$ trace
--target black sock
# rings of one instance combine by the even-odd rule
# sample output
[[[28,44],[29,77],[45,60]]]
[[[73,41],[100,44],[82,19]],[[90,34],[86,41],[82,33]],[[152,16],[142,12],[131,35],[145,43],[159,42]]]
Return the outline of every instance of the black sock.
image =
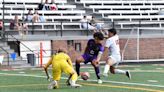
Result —
[[[100,79],[100,71],[99,66],[95,67],[94,68],[96,73],[97,79]]]
[[[76,62],[76,71],[79,77],[80,73],[80,64]]]

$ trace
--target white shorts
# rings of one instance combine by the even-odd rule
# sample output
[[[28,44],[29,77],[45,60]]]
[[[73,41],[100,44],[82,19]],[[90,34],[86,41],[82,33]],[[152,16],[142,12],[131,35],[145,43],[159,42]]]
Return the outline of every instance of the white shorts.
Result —
[[[111,66],[116,66],[114,67],[118,66],[118,65],[121,61],[121,56],[119,55],[110,55],[112,56],[108,56],[113,60],[114,64]]]

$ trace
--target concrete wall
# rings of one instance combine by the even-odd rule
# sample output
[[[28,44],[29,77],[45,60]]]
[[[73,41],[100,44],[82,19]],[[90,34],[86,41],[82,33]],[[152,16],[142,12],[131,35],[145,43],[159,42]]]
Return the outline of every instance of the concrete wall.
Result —
[[[141,38],[140,41],[140,51],[139,49],[140,53],[139,53],[140,55],[140,59],[160,59],[164,58],[164,38]],[[74,62],[75,60],[75,58],[79,56],[83,53],[86,46],[87,40],[74,40],[72,45],[68,45],[67,40],[53,40],[52,43],[52,48],[53,50],[57,50],[60,47],[64,47],[68,49],[69,53],[69,54],[71,57]],[[131,38],[129,41],[129,42],[125,51],[124,58],[124,59],[129,60],[137,59],[137,39],[135,38]],[[124,47],[127,40],[127,38],[121,38],[120,40],[120,44],[121,54]],[[75,44],[77,43],[81,43],[81,51],[76,51],[75,48]],[[102,59],[103,60],[105,60],[104,56]]]

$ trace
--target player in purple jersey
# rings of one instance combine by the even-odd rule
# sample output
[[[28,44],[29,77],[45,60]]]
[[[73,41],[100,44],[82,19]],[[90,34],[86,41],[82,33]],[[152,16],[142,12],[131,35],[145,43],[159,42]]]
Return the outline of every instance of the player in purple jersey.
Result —
[[[102,82],[100,78],[100,75],[99,62],[101,58],[102,54],[104,50],[104,48],[101,43],[102,43],[102,42],[104,38],[103,34],[99,32],[95,33],[94,32],[93,38],[94,36],[94,39],[90,39],[87,44],[84,54],[77,58],[76,61],[76,71],[79,76],[80,74],[80,63],[83,62],[85,63],[83,64],[88,64],[86,63],[91,62],[92,66],[94,67],[95,71],[98,81],[99,84],[103,83]]]

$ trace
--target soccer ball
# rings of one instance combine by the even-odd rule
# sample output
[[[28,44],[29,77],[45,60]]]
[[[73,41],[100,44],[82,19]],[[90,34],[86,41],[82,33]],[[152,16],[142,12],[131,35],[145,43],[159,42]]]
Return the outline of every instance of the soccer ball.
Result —
[[[88,80],[90,78],[90,74],[87,72],[81,72],[81,74],[80,74],[82,79],[84,80]]]

